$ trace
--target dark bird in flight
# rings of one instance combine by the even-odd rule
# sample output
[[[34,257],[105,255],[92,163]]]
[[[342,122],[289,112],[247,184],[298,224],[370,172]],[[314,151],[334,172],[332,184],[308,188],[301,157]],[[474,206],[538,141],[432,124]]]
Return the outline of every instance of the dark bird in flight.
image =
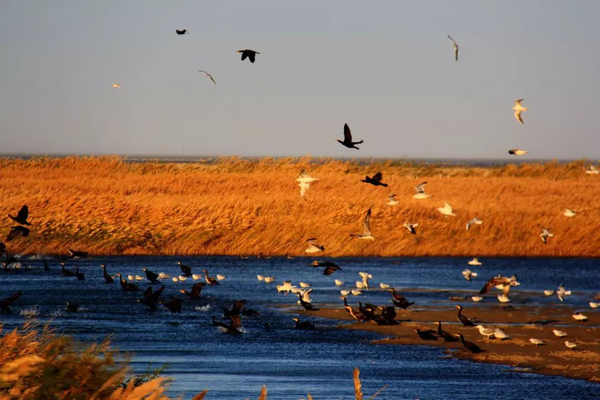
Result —
[[[190,33],[186,30],[188,29],[178,30],[176,28],[176,34],[179,35],[183,35],[188,34]]]
[[[79,272],[79,267],[76,267],[75,274],[78,280],[85,280],[85,275],[83,273]]]
[[[150,270],[146,268],[141,269],[144,271],[147,279],[152,283],[158,283],[158,281],[159,275]]]
[[[207,284],[203,282],[200,282],[196,283],[192,286],[191,293],[184,289],[181,289],[180,292],[185,295],[192,299],[197,299],[201,297],[201,294],[202,290],[206,285]]]
[[[22,292],[23,291],[18,291],[7,298],[2,300],[0,300],[0,309],[5,313],[11,313],[10,306],[21,296]]]
[[[396,292],[394,288],[389,289],[392,295],[392,303],[397,307],[402,309],[406,309],[412,305],[414,304],[414,302],[410,302],[401,294]]]
[[[174,297],[171,297],[170,301],[168,302],[161,301],[160,303],[162,304],[173,313],[181,313],[182,309],[182,300],[179,299]]]
[[[69,277],[76,276],[75,272],[72,271],[65,268],[65,264],[63,261],[61,264],[62,269],[61,270],[62,275],[66,277]]]
[[[465,326],[476,326],[472,319],[463,315],[462,312],[462,306],[458,305],[454,306],[458,309],[457,319]]]
[[[28,237],[31,231],[27,228],[22,226],[13,226],[15,227],[11,227],[11,230],[5,240],[8,242],[16,238],[21,235],[24,237]]]
[[[182,272],[186,277],[192,276],[192,270],[191,268],[187,266],[182,264],[181,262],[177,262],[178,266],[179,265]]]
[[[149,287],[145,290],[143,299],[138,299],[138,302],[143,304],[153,310],[157,310],[157,303],[161,294],[164,291],[165,287],[163,284],[157,291],[153,291],[152,287]]]
[[[433,330],[425,330],[423,331],[419,329],[415,329],[415,331],[420,338],[424,340],[435,341],[437,341],[437,332]]]
[[[224,313],[223,312],[223,317],[225,318],[229,318],[233,316],[239,316],[242,312],[242,310],[247,302],[247,300],[243,299],[237,301],[233,303],[231,309],[222,308]]]
[[[253,50],[247,49],[243,50],[239,50],[235,52],[237,53],[241,53],[242,54],[241,59],[243,61],[247,58],[249,59],[251,63],[254,63],[256,54],[260,54],[260,53]]]
[[[29,206],[25,205],[20,209],[16,217],[9,214],[8,213],[8,217],[19,224],[23,225],[27,225],[29,226],[31,225],[27,220],[29,212],[28,207]]]
[[[69,248],[69,257],[66,259],[72,259],[70,258],[77,259],[88,258],[89,256],[88,252],[72,250],[73,249]]]
[[[106,283],[114,283],[114,281],[113,277],[109,274],[107,273],[106,268],[104,264],[101,265],[101,266],[103,270],[103,278],[104,278]]]
[[[313,330],[316,328],[315,327],[311,322],[307,321],[299,322],[301,321],[297,318],[292,318],[292,319],[295,323],[295,329],[302,330]]]
[[[235,315],[230,317],[230,326],[221,321],[217,321],[215,316],[212,317],[212,325],[220,327],[224,330],[225,333],[232,334],[243,334],[238,328],[242,327],[241,326],[241,319],[239,315]]]
[[[360,181],[363,182],[371,184],[375,186],[379,186],[388,187],[388,184],[384,183],[381,182],[382,178],[382,174],[381,172],[377,172],[372,178],[368,176],[366,176],[364,180]]]
[[[352,140],[352,136],[351,131],[348,125],[346,123],[344,126],[344,139],[343,141],[339,140],[336,140],[344,146],[348,148],[353,148],[359,150],[359,148],[355,146],[355,145],[364,143],[364,139],[357,142],[353,142]]]
[[[484,351],[478,346],[474,343],[469,341],[464,340],[464,336],[461,334],[457,334],[461,342],[466,349],[472,353],[480,353]]]
[[[458,342],[459,340],[456,336],[442,329],[442,323],[438,321],[437,334],[447,342]]]

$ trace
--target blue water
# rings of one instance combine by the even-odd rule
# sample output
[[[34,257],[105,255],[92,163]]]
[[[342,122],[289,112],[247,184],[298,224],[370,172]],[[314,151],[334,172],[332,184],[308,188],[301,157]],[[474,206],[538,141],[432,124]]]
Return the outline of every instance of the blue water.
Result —
[[[443,350],[422,346],[391,346],[371,344],[377,334],[336,329],[337,321],[309,318],[319,329],[315,331],[294,331],[289,311],[297,310],[296,296],[277,294],[274,286],[284,280],[311,282],[314,304],[340,304],[338,287],[333,284],[334,279],[344,280],[349,287],[359,280],[358,270],[373,274],[372,284],[387,283],[399,289],[417,305],[448,307],[457,302],[447,300],[451,296],[473,295],[491,276],[517,274],[521,285],[510,292],[513,303],[556,303],[556,297],[548,298],[540,294],[543,289],[555,289],[561,281],[574,294],[566,301],[590,313],[587,303],[600,288],[600,259],[483,259],[484,266],[469,267],[480,274],[471,284],[460,275],[468,260],[459,258],[348,258],[335,260],[345,270],[328,277],[322,275],[322,269],[309,267],[307,258],[240,259],[231,257],[97,257],[92,259],[68,262],[69,269],[79,266],[86,275],[85,281],[62,277],[57,259],[50,261],[52,271],[44,273],[41,260],[26,260],[34,269],[17,272],[0,272],[0,299],[19,289],[25,293],[13,307],[13,315],[0,315],[6,329],[20,325],[24,319],[18,311],[38,305],[40,322],[52,320],[52,327],[85,342],[97,341],[109,335],[120,350],[134,353],[133,366],[137,372],[144,372],[149,362],[155,367],[168,363],[167,375],[174,377],[169,393],[187,398],[207,388],[211,399],[257,398],[262,384],[267,385],[271,399],[299,399],[310,393],[317,399],[353,399],[352,370],[359,366],[367,398],[382,387],[388,385],[377,399],[551,399],[582,399],[600,396],[600,385],[578,380],[512,372],[509,367],[476,363],[446,358]],[[172,314],[164,308],[151,312],[135,301],[142,293],[122,293],[118,284],[104,284],[100,264],[105,263],[110,274],[143,275],[142,267],[176,276],[181,274],[175,261],[181,261],[199,273],[206,267],[212,276],[221,274],[227,277],[220,286],[206,287],[200,301],[185,300],[182,314]],[[229,307],[233,300],[248,299],[247,307],[261,312],[260,317],[243,317],[245,333],[240,336],[226,335],[210,324],[211,316],[220,316],[220,306]],[[362,301],[389,305],[389,293],[371,289],[361,296]],[[194,282],[190,277],[185,283],[166,280],[165,300],[184,288],[189,289]],[[83,309],[75,314],[63,312],[66,300],[79,304]],[[256,274],[276,277],[275,283],[268,285],[257,281]],[[499,307],[497,301],[488,300],[476,307]],[[262,324],[271,321],[271,331],[267,332]],[[148,284],[144,281],[137,284],[144,289]]]

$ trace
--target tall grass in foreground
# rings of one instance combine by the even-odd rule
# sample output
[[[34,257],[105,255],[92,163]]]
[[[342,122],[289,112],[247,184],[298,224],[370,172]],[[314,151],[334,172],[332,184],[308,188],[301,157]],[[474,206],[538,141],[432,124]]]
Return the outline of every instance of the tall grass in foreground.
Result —
[[[40,331],[35,323],[25,323],[22,328],[4,334],[0,323],[0,400],[123,400],[169,400],[165,393],[170,380],[155,374],[148,376],[128,376],[127,361],[118,362],[114,361],[123,358],[116,350],[111,349],[108,341],[82,348],[69,338],[56,335],[46,327]],[[363,400],[363,396],[358,367],[354,371],[355,400]],[[267,388],[263,386],[258,400],[267,400]],[[202,400],[208,395],[206,390],[193,397],[193,400]],[[374,399],[385,387],[370,398]],[[312,400],[310,393],[306,399]]]
[[[399,161],[363,162],[302,158],[245,160],[233,157],[220,159],[212,163],[166,164],[155,162],[131,163],[116,157],[47,159],[26,160],[0,159],[0,203],[3,213],[14,213],[25,203],[31,210],[32,233],[28,239],[19,238],[9,243],[9,252],[48,253],[66,253],[68,247],[85,249],[94,254],[231,254],[276,254],[303,255],[305,238],[316,237],[326,248],[325,256],[438,256],[500,255],[505,256],[600,256],[600,207],[596,199],[600,196],[600,176],[584,174],[584,161],[562,164],[552,162],[481,168],[408,163]],[[376,240],[372,242],[352,239],[349,234],[361,231],[362,219],[369,206],[373,208],[372,227]],[[301,169],[320,179],[311,186],[305,201],[300,197],[296,179]],[[381,171],[390,188],[375,187],[359,182],[366,175]],[[414,186],[423,181],[428,181],[427,190],[433,197],[423,200],[413,200]],[[446,201],[455,208],[456,217],[446,218],[436,211]],[[538,236],[543,226],[556,234],[545,246]],[[401,225],[405,222],[419,223],[417,236],[410,235]],[[466,232],[465,223],[477,215],[484,223]],[[8,218],[1,218],[0,233],[4,236],[12,224]],[[562,215],[565,208],[574,209],[579,214],[570,220]],[[395,194],[399,204],[393,207],[386,205],[389,194]]]

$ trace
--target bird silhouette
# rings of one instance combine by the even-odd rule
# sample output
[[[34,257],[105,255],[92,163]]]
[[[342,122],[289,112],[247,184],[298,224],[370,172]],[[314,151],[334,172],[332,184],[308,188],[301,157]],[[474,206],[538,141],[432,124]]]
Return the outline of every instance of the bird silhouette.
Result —
[[[249,59],[252,64],[253,62],[254,64],[256,55],[261,53],[249,49],[245,49],[243,50],[239,50],[235,52],[240,53],[241,53],[241,60],[243,61],[247,58]]]
[[[351,131],[348,125],[346,123],[344,126],[344,140],[336,140],[344,146],[348,148],[353,148],[359,150],[359,148],[355,145],[364,143],[364,139],[357,142],[353,142],[352,140],[352,136]]]

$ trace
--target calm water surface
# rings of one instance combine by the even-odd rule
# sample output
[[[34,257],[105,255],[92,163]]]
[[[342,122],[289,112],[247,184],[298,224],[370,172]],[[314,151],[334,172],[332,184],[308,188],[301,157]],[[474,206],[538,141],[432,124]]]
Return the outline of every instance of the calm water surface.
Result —
[[[72,270],[77,264],[86,275],[85,281],[62,277],[58,260],[50,260],[52,272],[43,272],[41,260],[25,259],[34,269],[20,272],[0,272],[0,298],[6,297],[16,290],[24,290],[24,295],[13,307],[13,314],[0,316],[7,329],[17,326],[25,320],[19,311],[38,306],[40,321],[53,320],[53,328],[85,342],[97,341],[109,335],[120,350],[134,352],[133,365],[137,372],[144,372],[150,362],[154,366],[169,364],[167,374],[175,379],[169,392],[187,398],[207,388],[211,399],[241,399],[258,397],[262,384],[267,384],[270,399],[300,399],[310,393],[317,399],[353,399],[352,369],[360,367],[364,393],[371,395],[387,384],[379,399],[561,399],[584,399],[600,397],[600,385],[566,378],[513,373],[509,367],[446,359],[443,350],[421,346],[390,346],[369,344],[379,335],[335,329],[338,321],[310,318],[318,327],[317,331],[296,331],[288,311],[297,310],[296,297],[277,294],[274,284],[268,285],[258,281],[255,275],[276,276],[276,284],[286,280],[311,282],[314,304],[339,304],[339,289],[332,283],[335,278],[345,281],[347,287],[359,279],[358,270],[372,273],[374,286],[384,282],[399,288],[418,305],[452,306],[449,296],[473,295],[491,276],[517,274],[522,285],[512,295],[514,303],[555,304],[557,297],[547,298],[540,294],[543,289],[555,289],[561,281],[574,293],[566,302],[590,313],[587,302],[600,288],[600,260],[576,259],[482,259],[484,265],[471,268],[480,274],[471,284],[460,276],[467,260],[460,258],[348,258],[335,260],[345,270],[328,277],[322,275],[322,269],[307,266],[312,259],[298,258],[290,260],[283,258],[241,260],[233,257],[100,257],[68,263]],[[228,276],[220,286],[205,288],[202,300],[184,302],[183,313],[174,315],[164,308],[151,312],[135,301],[142,293],[123,293],[118,284],[104,284],[100,264],[105,262],[110,274],[143,275],[142,267],[176,276],[181,273],[175,261],[181,261],[199,273],[206,267],[212,276],[219,274]],[[220,307],[229,307],[232,302],[243,298],[248,300],[247,306],[260,312],[260,316],[243,318],[245,334],[235,337],[222,333],[210,323],[211,316],[221,316]],[[389,293],[378,290],[364,291],[360,300],[378,304],[389,304]],[[165,282],[166,288],[163,298],[167,299],[183,288],[189,289],[194,282],[191,278],[183,283]],[[84,309],[76,314],[63,312],[66,300],[79,304]],[[500,307],[492,299],[476,307]],[[262,325],[271,322],[271,331],[267,332]],[[147,285],[146,281],[137,283],[143,290]]]

